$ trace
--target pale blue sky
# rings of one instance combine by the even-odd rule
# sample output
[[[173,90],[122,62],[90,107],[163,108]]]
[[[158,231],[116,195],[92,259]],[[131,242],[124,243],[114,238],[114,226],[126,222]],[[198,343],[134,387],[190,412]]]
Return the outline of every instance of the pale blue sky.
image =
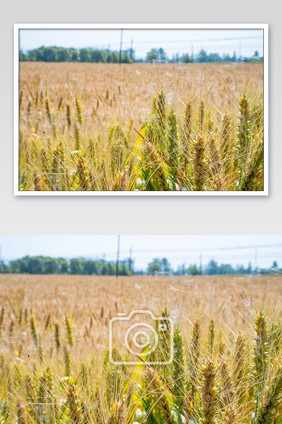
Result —
[[[132,248],[132,255],[137,269],[144,268],[153,257],[167,257],[174,268],[182,264],[199,263],[199,257],[201,252],[203,265],[213,258],[220,263],[242,264],[247,265],[249,261],[254,265],[261,267],[270,266],[275,259],[282,267],[282,236],[237,236],[233,235],[223,236],[183,236],[121,235],[121,259],[129,257],[130,248]],[[0,236],[1,254],[3,259],[8,260],[22,257],[26,255],[47,255],[55,257],[61,256],[68,258],[75,257],[102,258],[104,254],[106,259],[111,260],[116,259],[117,235],[104,236],[98,235],[73,235],[63,236],[47,235],[24,236]]]
[[[211,30],[207,29],[195,30],[190,29],[182,30],[161,30],[157,29],[153,30],[138,29],[130,30],[123,30],[123,50],[131,47],[131,40],[136,53],[136,57],[144,57],[151,48],[155,48],[163,47],[170,58],[174,54],[191,53],[192,49],[194,54],[198,53],[200,49],[205,49],[208,53],[215,52],[221,54],[226,53],[232,55],[235,50],[237,56],[251,56],[256,49],[263,56],[263,30],[251,29],[246,30],[234,29],[223,29]],[[20,29],[20,49],[24,51],[36,48],[43,45],[48,46],[52,46],[73,47],[77,48],[88,47],[103,49],[119,50],[120,42],[120,30],[109,30],[93,29],[89,30],[71,29]]]

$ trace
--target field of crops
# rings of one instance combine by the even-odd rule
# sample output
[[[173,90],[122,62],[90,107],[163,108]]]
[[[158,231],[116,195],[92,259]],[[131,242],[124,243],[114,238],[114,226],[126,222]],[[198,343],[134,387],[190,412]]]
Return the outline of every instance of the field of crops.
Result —
[[[260,191],[264,189],[263,166],[264,151],[263,136],[263,64],[142,64],[118,65],[114,64],[30,63],[20,63],[19,108],[19,191],[237,191]]]
[[[280,424],[282,417],[280,404],[282,380],[281,365],[281,318],[282,276],[179,277],[161,276],[120,277],[0,275],[0,423],[42,423],[149,424],[228,424]],[[148,309],[162,320],[170,317],[175,325],[171,341],[157,327],[158,346],[151,354],[145,348],[136,365],[114,365],[109,361],[108,334],[110,319],[120,313],[129,314],[135,309]],[[128,353],[121,338],[115,336],[113,358],[126,361]],[[155,361],[160,362],[171,342],[173,347],[173,359],[170,365],[151,364]],[[142,361],[151,362],[150,366]]]

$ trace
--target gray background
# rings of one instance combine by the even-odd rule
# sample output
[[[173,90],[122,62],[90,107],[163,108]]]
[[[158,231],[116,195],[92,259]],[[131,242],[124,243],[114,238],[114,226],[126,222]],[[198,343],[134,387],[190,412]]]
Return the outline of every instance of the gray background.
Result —
[[[281,10],[277,1],[239,0],[231,2],[224,0],[203,0],[199,1],[175,0],[167,4],[163,1],[148,0],[136,1],[131,0],[115,2],[106,0],[99,2],[84,0],[74,3],[67,0],[50,0],[46,2],[35,0],[8,1],[1,5],[0,46],[1,61],[0,72],[0,116],[1,120],[0,143],[0,234],[150,234],[282,234],[281,214],[282,210],[282,137],[281,125],[282,83],[281,72],[282,66],[281,43],[282,39]],[[270,85],[270,131],[269,148],[270,170],[270,193],[268,197],[200,197],[174,198],[84,197],[13,197],[13,23],[62,23],[109,23],[114,22],[147,23],[269,23]]]

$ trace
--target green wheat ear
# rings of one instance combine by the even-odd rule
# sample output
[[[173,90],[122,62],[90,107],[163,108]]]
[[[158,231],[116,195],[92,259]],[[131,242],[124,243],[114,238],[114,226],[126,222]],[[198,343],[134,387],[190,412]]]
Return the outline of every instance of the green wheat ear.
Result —
[[[77,172],[79,179],[79,186],[81,190],[86,191],[90,190],[90,183],[89,172],[85,163],[85,161],[83,157],[81,155],[78,160],[77,171]]]
[[[172,370],[171,374],[173,383],[172,392],[176,399],[176,404],[178,409],[178,413],[181,417],[182,406],[183,408],[184,403],[187,384],[185,367],[183,338],[178,326],[174,331],[173,340],[173,350],[174,352],[173,357]]]
[[[75,346],[74,345],[73,331],[71,323],[69,318],[66,316],[65,320],[66,334],[68,345],[71,347]]]
[[[259,396],[263,389],[267,373],[268,367],[268,340],[267,325],[265,317],[263,312],[261,311],[258,315],[255,320],[255,342],[253,358],[254,366],[254,381],[256,388],[257,393]]]
[[[241,180],[240,190],[245,191],[252,191],[256,190],[258,185],[257,178],[262,171],[264,155],[264,146],[263,142],[259,142],[254,151],[252,157],[243,174]]]
[[[205,111],[205,105],[203,101],[200,102],[199,113],[199,126],[200,134],[202,134],[203,130],[204,123]]]
[[[239,400],[239,403],[242,403],[245,395],[245,371],[246,351],[246,347],[245,340],[240,333],[237,337],[235,344],[235,349],[233,359],[233,383],[235,387],[235,391]]]
[[[195,154],[193,166],[194,176],[194,182],[193,191],[202,191],[204,190],[205,178],[206,167],[205,162],[205,147],[203,138],[200,137],[194,147],[195,147]]]
[[[70,105],[68,102],[66,105],[66,115],[67,125],[69,129],[71,126],[71,110]]]
[[[147,365],[146,366],[145,373],[149,384],[153,390],[153,394],[157,399],[157,404],[159,411],[160,417],[160,421],[168,424],[172,424],[175,422],[167,392],[167,389],[165,385],[162,381],[158,373],[154,369]]]
[[[70,354],[69,347],[65,345],[64,346],[63,350],[64,352],[64,356],[65,372],[65,376],[67,376],[67,377],[71,375],[71,365]]]
[[[70,422],[74,424],[81,424],[83,419],[81,408],[81,404],[78,398],[78,397],[75,384],[70,384],[68,388],[68,392],[67,399],[70,413],[69,414],[70,418]]]
[[[208,362],[203,370],[203,384],[201,389],[202,409],[202,417],[200,423],[203,424],[215,424],[216,422],[217,403],[218,397],[216,391],[215,371],[215,367],[212,362]]]
[[[48,121],[52,130],[52,132],[55,139],[57,134],[56,128],[54,115],[52,114],[48,97],[46,97],[45,102],[45,109]]]
[[[76,151],[79,151],[80,149],[80,143],[81,143],[80,139],[80,135],[79,128],[75,122],[74,124],[74,133],[75,141],[75,145],[74,147]]]
[[[213,353],[214,344],[215,330],[215,323],[213,319],[211,319],[209,325],[208,342],[208,344],[209,352],[212,359]]]
[[[163,90],[158,94],[157,99],[155,99],[153,108],[159,122],[159,125],[163,128],[164,128],[166,123],[167,103],[166,96],[164,90]]]
[[[106,424],[125,424],[126,420],[126,411],[124,402],[115,402],[112,407],[110,414],[107,421],[106,420]]]
[[[1,333],[3,325],[5,313],[5,308],[3,307],[1,308],[0,319],[0,335],[1,337]]]
[[[80,101],[77,97],[76,99],[76,108],[77,120],[80,125],[82,125],[83,121],[82,110],[81,106]]]
[[[250,136],[251,132],[250,127],[250,119],[249,102],[246,94],[244,93],[239,102],[239,123],[237,136],[238,142],[238,153],[240,166],[241,168],[246,161],[247,154],[249,149],[250,141]]]
[[[178,137],[177,120],[175,112],[173,108],[171,108],[168,115],[168,133],[167,138],[168,136],[168,164],[171,168],[171,174],[175,180],[178,172],[179,162],[179,148]]]
[[[281,356],[275,360],[265,386],[260,405],[255,421],[255,424],[268,424],[277,423],[276,418],[278,418],[279,410],[281,397],[282,389],[282,377]],[[280,407],[280,413],[281,409]]]
[[[224,406],[224,423],[229,424],[236,422],[237,416],[238,407],[235,400],[235,393],[232,378],[229,371],[228,364],[226,360],[221,363],[220,371],[222,382],[221,398]]]
[[[183,136],[183,146],[184,166],[186,170],[186,168],[190,158],[191,132],[192,134],[192,108],[191,103],[187,103],[186,108],[184,114],[183,133],[182,138]]]
[[[54,335],[55,343],[57,351],[58,352],[59,352],[60,346],[60,333],[59,324],[60,323],[56,322],[54,324]]]
[[[17,405],[17,423],[20,424],[26,424],[28,423],[26,415],[26,408],[23,402],[21,401],[19,401]]]

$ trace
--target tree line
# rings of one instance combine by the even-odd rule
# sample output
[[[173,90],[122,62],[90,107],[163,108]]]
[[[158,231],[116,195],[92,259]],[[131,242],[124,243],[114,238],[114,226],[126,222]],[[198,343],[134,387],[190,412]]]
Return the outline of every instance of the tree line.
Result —
[[[147,265],[146,269],[140,270],[134,270],[134,262],[131,257],[121,261],[118,264],[114,261],[108,261],[101,259],[96,260],[83,258],[73,258],[69,260],[62,258],[57,258],[42,256],[26,256],[20,259],[13,260],[8,263],[0,262],[0,273],[40,274],[59,274],[82,275],[116,275],[116,273],[123,276],[152,274],[175,275],[218,275],[251,274],[258,271],[263,274],[274,273],[281,273],[282,269],[279,269],[276,260],[269,269],[253,269],[250,262],[247,267],[240,265],[233,266],[230,264],[219,264],[213,259],[205,266],[194,264],[190,264],[189,266],[181,265],[177,269],[173,269],[167,258],[155,258]]]
[[[117,270],[116,262],[108,261],[102,259],[98,260],[94,260],[82,258],[75,258],[68,260],[64,258],[57,258],[41,256],[25,256],[23,258],[11,261],[8,264],[0,263],[0,273],[10,273],[33,274],[62,274],[85,275],[115,275]],[[118,271],[119,275],[133,275],[133,262],[130,258],[119,262]]]
[[[237,57],[235,51],[232,56],[226,54],[220,55],[217,53],[207,53],[203,48],[199,53],[195,55],[187,53],[181,55],[176,53],[170,59],[163,48],[152,48],[146,55],[145,59],[135,59],[135,50],[131,48],[120,52],[107,49],[81,48],[81,49],[59,47],[55,46],[40,46],[42,47],[30,50],[25,53],[22,51],[19,52],[19,59],[22,63],[23,61],[42,62],[70,62],[93,63],[126,63],[149,62],[187,63],[195,62],[196,63],[234,62],[241,61],[248,62],[263,61],[263,57],[260,57],[258,51],[254,52],[253,56],[249,57]]]

